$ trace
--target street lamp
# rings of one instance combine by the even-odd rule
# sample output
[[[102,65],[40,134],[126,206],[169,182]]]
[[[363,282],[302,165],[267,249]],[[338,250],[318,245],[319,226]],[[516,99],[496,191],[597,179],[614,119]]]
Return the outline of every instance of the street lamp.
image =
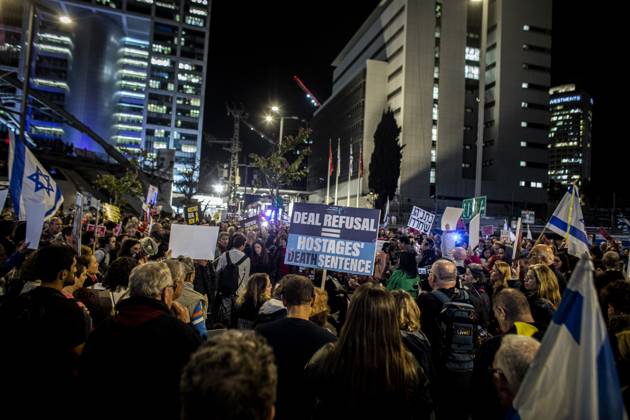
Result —
[[[278,142],[278,146],[282,145],[283,132],[284,128],[284,119],[298,120],[302,119],[296,116],[292,116],[278,115],[277,117],[280,121],[279,138]],[[268,113],[264,118],[266,123],[270,123],[274,121],[274,117]],[[275,105],[271,106],[271,110],[276,113],[279,114],[280,108]]]
[[[218,184],[214,184],[213,187],[214,192],[218,194],[222,194],[224,192],[224,188],[223,184],[217,183]]]
[[[28,22],[26,40],[26,47],[24,57],[24,74],[22,90],[22,100],[20,110],[19,139],[24,142],[24,136],[26,120],[26,114],[30,83],[33,45],[35,26],[37,16],[37,12],[36,8],[40,8],[47,9],[47,11],[52,12],[51,10],[39,5],[34,1],[28,1]],[[65,25],[72,24],[73,20],[68,15],[62,15],[58,17],[59,22]]]
[[[488,13],[488,0],[471,0],[472,3],[482,3],[482,14],[481,41],[479,59],[479,88],[477,134],[476,146],[475,185],[474,196],[477,197],[481,196],[481,191],[483,159],[484,116],[485,106],[485,68],[487,41]]]

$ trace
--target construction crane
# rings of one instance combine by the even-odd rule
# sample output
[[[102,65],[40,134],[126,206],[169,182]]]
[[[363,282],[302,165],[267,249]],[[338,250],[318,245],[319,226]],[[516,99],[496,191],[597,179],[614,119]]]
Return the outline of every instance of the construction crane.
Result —
[[[292,78],[296,83],[301,90],[305,93],[307,98],[315,108],[317,108],[321,106],[320,102],[315,96],[306,86],[302,81],[296,74]]]

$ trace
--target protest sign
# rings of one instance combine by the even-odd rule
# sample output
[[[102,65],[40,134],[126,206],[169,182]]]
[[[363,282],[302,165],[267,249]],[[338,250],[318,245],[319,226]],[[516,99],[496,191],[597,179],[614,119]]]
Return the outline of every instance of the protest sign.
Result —
[[[157,187],[153,185],[149,185],[146,201],[146,203],[150,206],[155,206],[157,203],[158,189]]]
[[[446,207],[442,216],[441,221],[441,230],[446,231],[455,230],[457,227],[459,218],[460,218],[464,210],[460,208],[450,207]]]
[[[469,248],[472,252],[479,244],[480,222],[480,215],[478,212],[471,220],[469,226]]]
[[[189,206],[185,208],[184,214],[186,222],[189,225],[195,225],[199,223],[200,208],[198,204],[194,206]]]
[[[486,225],[481,228],[484,236],[489,236],[493,235],[495,230],[495,226],[493,225]]]
[[[191,226],[180,224],[173,224],[171,227],[169,247],[172,251],[172,257],[185,256],[200,260],[213,260],[219,229],[218,227],[202,226]]]
[[[435,219],[435,215],[422,209],[418,207],[414,206],[408,222],[408,226],[424,234],[430,233],[432,225]]]
[[[100,225],[96,227],[95,233],[96,237],[103,237],[105,236],[107,231],[105,226],[104,225]]]
[[[259,217],[257,216],[253,216],[246,219],[241,220],[240,222],[240,226],[245,229],[253,228],[258,226]]]
[[[119,223],[121,218],[120,208],[112,204],[106,203],[104,203],[102,208],[103,210],[103,216],[106,221],[113,221],[111,222]]]
[[[373,273],[380,214],[380,210],[302,203],[294,203],[285,258],[285,264],[306,267],[316,268],[369,276]]]

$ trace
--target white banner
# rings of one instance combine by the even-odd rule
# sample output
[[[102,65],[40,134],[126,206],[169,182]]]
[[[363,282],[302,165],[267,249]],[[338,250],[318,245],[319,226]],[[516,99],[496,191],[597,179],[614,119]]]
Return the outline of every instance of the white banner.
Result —
[[[435,215],[422,209],[418,207],[414,206],[408,222],[407,226],[421,232],[421,233],[426,234],[430,233],[435,217]]]

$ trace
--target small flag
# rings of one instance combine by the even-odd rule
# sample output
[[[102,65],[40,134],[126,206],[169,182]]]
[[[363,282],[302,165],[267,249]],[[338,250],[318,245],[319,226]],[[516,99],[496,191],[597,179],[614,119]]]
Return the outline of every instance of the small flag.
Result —
[[[10,195],[13,203],[16,216],[22,221],[27,220],[27,207],[30,202],[43,203],[45,214],[45,219],[52,217],[59,209],[63,201],[63,196],[57,184],[21,139],[17,138],[13,133],[9,131],[9,171]]]
[[[360,147],[359,162],[359,177],[361,177],[361,179],[364,175],[363,160],[362,146]]]
[[[554,419],[597,420],[627,420],[614,358],[606,327],[601,313],[593,279],[594,268],[587,254],[582,254],[551,323],[542,341],[541,346],[528,370],[516,396],[513,405],[515,412],[510,418],[524,420]]]
[[[340,148],[340,138],[338,138],[338,143],[337,162],[337,177],[338,177],[340,173],[341,164],[341,160],[340,153],[341,155]]]
[[[530,229],[530,225],[528,223],[527,228],[527,237],[525,237],[529,240],[533,240],[533,237]]]
[[[590,242],[586,233],[583,215],[579,200],[579,193],[576,185],[571,185],[563,198],[554,212],[546,226],[546,228],[560,235],[565,238],[569,254],[580,257],[585,253],[589,253]]]
[[[333,155],[331,141],[329,138],[329,176],[333,176],[332,175],[334,171]]]
[[[353,150],[352,143],[350,143],[350,147],[349,164],[349,174],[348,178],[352,177],[353,173]]]

